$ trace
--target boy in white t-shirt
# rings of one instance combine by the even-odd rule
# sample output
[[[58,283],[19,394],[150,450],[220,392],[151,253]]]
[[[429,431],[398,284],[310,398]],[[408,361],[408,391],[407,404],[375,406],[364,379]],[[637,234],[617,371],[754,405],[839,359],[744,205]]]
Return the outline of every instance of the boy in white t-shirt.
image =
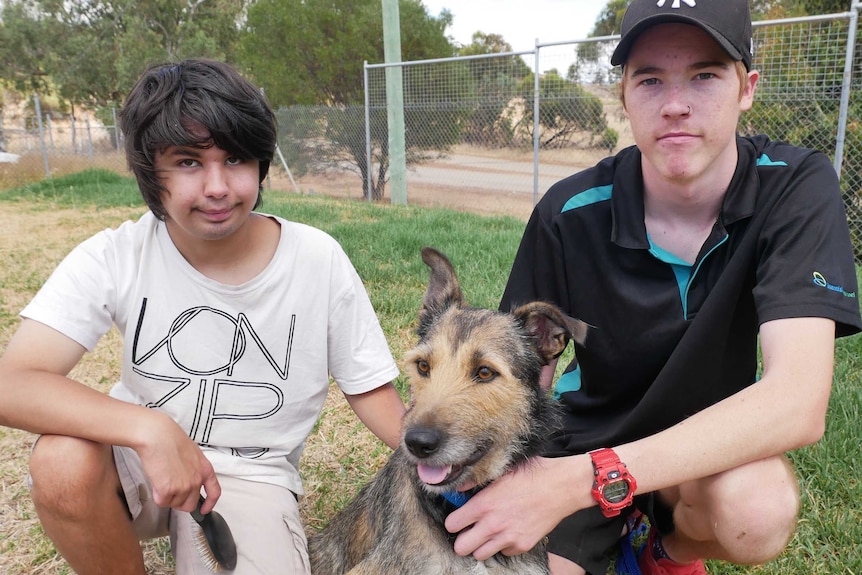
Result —
[[[276,118],[259,90],[226,64],[200,59],[154,67],[145,72],[128,96],[120,116],[128,160],[150,211],[139,220],[97,234],[73,249],[22,313],[22,322],[0,361],[0,424],[40,434],[30,464],[32,496],[44,530],[76,573],[145,574],[139,540],[170,534],[178,574],[209,572],[197,553],[191,516],[203,488],[206,514],[216,505],[234,532],[239,557],[235,574],[308,573],[306,543],[296,503],[303,490],[297,469],[304,442],[321,411],[331,374],[362,421],[391,448],[399,443],[403,402],[391,382],[398,372],[363,285],[337,241],[317,229],[253,211],[260,204],[261,188],[276,146]],[[66,375],[114,324],[124,337],[122,377],[107,397]]]

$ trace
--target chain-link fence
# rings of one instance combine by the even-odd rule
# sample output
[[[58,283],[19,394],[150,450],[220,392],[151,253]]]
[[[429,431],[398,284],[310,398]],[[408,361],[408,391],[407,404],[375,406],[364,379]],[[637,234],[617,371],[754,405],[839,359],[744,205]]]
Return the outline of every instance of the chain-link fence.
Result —
[[[617,93],[619,70],[608,63],[618,36],[564,42],[538,43],[533,51],[400,63],[403,85],[407,198],[409,203],[462,206],[482,211],[528,216],[533,203],[555,182],[634,142]],[[858,260],[862,262],[862,105],[858,88],[862,82],[862,51],[855,42],[859,4],[854,1],[852,11],[840,14],[754,23],[754,61],[761,75],[754,107],[742,117],[739,133],[765,133],[776,139],[823,150],[832,157],[839,171]],[[279,109],[280,144],[272,188],[376,200],[387,196],[390,174],[387,123],[386,70],[393,65],[366,64],[366,105],[293,107]],[[124,167],[112,118],[97,121],[86,114],[81,118],[47,116],[41,124],[32,118],[15,125],[0,125],[0,151],[45,158],[46,167],[58,157],[113,158],[120,168]]]
[[[431,186],[438,195],[453,187],[465,193],[476,189],[493,193],[489,196],[476,195],[477,201],[493,202],[506,194],[527,194],[536,199],[556,180],[595,163],[597,159],[633,142],[617,93],[620,70],[608,62],[619,37],[607,37],[562,43],[540,44],[532,52],[398,64],[403,70],[403,94],[408,158],[408,190]],[[859,118],[862,102],[859,98],[860,51],[855,47],[857,8],[854,2],[854,10],[847,13],[755,23],[754,34],[754,64],[761,74],[755,106],[740,119],[740,134],[766,133],[775,139],[822,150],[831,156],[839,172],[858,257],[862,261],[862,129]],[[385,70],[392,65],[366,65],[369,118],[367,143],[376,168],[362,173],[368,180],[364,188],[378,198],[382,183],[373,177],[386,171],[386,117]],[[418,150],[439,152],[429,161],[410,163]]]
[[[30,102],[5,101],[5,108],[29,109],[28,103],[32,103],[37,114],[0,114],[0,182],[6,188],[25,184],[41,178],[50,178],[53,174],[70,173],[90,167],[98,167],[125,173],[126,163],[121,148],[121,139],[116,120],[116,110],[107,110],[109,117],[101,120],[88,111],[77,113],[60,113],[55,110],[46,110],[43,114],[39,96],[35,95]]]
[[[19,156],[44,155],[49,159],[65,156],[84,156],[93,158],[97,155],[120,151],[120,135],[116,125],[116,109],[110,110],[111,116],[109,123],[100,121],[87,111],[78,115],[71,113],[42,113],[39,95],[35,95],[33,106],[39,113],[35,115],[24,115],[11,122],[6,121],[0,124],[0,151]]]

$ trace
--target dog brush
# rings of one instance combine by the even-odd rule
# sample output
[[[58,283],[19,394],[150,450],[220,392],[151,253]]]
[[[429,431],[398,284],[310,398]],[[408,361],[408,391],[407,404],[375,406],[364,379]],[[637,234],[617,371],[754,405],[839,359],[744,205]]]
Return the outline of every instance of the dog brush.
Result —
[[[195,510],[190,514],[200,527],[198,531],[196,545],[201,558],[210,570],[216,573],[226,570],[234,570],[237,563],[237,554],[235,542],[228,524],[220,514],[214,511],[207,514],[201,513],[201,507],[206,498],[201,496]]]

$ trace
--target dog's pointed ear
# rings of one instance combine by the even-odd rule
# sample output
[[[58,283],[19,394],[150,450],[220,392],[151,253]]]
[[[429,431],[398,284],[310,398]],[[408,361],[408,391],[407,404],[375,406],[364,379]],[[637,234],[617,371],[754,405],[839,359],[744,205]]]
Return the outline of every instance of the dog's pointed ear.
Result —
[[[551,304],[543,302],[534,302],[518,307],[512,312],[536,340],[538,348],[546,363],[560,356],[572,339],[581,345],[586,341],[588,326],[585,322],[568,316],[557,307]]]
[[[419,322],[418,333],[420,337],[424,337],[433,321],[449,307],[464,307],[466,304],[453,267],[447,258],[441,253],[432,247],[424,247],[421,252],[423,262],[430,267],[431,273],[419,313]]]

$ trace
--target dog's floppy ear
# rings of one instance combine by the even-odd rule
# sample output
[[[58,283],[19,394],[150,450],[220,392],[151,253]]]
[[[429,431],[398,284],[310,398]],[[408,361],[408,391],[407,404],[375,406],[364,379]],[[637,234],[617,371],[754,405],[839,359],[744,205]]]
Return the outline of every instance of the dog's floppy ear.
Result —
[[[572,318],[565,314],[557,307],[551,304],[543,302],[534,302],[518,307],[512,312],[536,340],[538,348],[546,363],[558,357],[563,353],[571,338],[580,344],[584,344],[587,334],[588,324],[580,320]]]
[[[465,301],[452,265],[444,255],[432,247],[424,247],[421,252],[423,262],[430,267],[431,271],[429,280],[419,313],[419,322],[418,333],[420,337],[424,337],[433,321],[448,308],[454,306],[460,308],[466,305]]]

